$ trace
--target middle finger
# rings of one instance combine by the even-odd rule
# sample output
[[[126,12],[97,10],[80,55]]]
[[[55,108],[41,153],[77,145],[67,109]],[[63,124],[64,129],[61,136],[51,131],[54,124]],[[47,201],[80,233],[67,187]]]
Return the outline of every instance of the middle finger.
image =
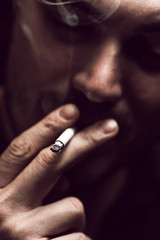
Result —
[[[59,177],[60,177],[62,173],[67,167],[76,162],[76,156],[80,157],[79,156],[85,152],[87,152],[96,147],[102,144],[108,140],[116,135],[118,131],[118,126],[114,120],[106,120],[102,122],[94,124],[94,125],[89,127],[76,135],[70,143],[64,152],[65,154],[64,156],[60,154],[54,153],[47,148],[41,151],[37,156],[27,167],[15,180],[10,186],[13,192],[18,199],[18,200],[22,199],[22,201],[27,203],[27,205],[33,203],[40,203],[43,199],[48,193],[54,185]],[[74,145],[74,148],[70,148],[71,144]],[[18,196],[20,192],[21,196]]]
[[[67,127],[73,124],[77,119],[79,115],[79,112],[75,105],[71,104],[68,104],[59,108],[58,108],[32,127],[13,140],[9,146],[0,157],[0,187],[4,187],[16,177],[22,170],[26,166],[27,166],[34,156],[42,149],[50,144],[57,136],[61,132]]]

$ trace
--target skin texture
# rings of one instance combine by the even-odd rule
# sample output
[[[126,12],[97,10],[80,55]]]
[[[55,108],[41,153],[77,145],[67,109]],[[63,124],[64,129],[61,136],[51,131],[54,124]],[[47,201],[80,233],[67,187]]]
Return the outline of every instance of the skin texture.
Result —
[[[9,129],[8,141],[13,140],[1,156],[1,168],[0,175],[1,183],[0,216],[2,224],[0,234],[4,240],[13,239],[55,239],[59,240],[76,239],[89,239],[82,232],[85,221],[83,205],[77,198],[68,197],[42,207],[43,200],[52,189],[55,196],[54,188],[59,178],[65,174],[70,187],[76,192],[83,189],[93,188],[93,194],[99,194],[99,199],[104,193],[104,188],[111,192],[111,199],[105,196],[98,210],[94,214],[99,221],[102,213],[115,199],[127,181],[127,177],[130,155],[137,153],[137,159],[140,150],[145,146],[150,146],[159,137],[160,103],[159,89],[160,85],[160,59],[159,32],[158,27],[160,5],[159,0],[147,1],[140,1],[122,0],[119,7],[110,18],[100,23],[70,27],[56,18],[57,10],[47,6],[35,0],[20,0],[15,2],[15,20],[13,28],[13,33],[7,69],[7,76],[5,88],[5,120],[4,128]],[[49,151],[49,147],[63,130],[77,122],[80,130],[60,155],[56,155]],[[66,106],[71,116],[67,120],[59,116],[60,109],[54,110],[65,103],[73,103]],[[99,12],[103,14],[108,4],[106,0],[96,1],[95,5]],[[102,189],[93,187],[103,176],[107,176]],[[90,222],[92,227],[97,224],[92,218]],[[102,132],[102,123],[106,123],[104,128]],[[107,178],[109,172],[113,178]],[[115,192],[109,189],[116,189]],[[14,139],[19,134],[18,138]]]
[[[71,229],[73,232],[72,236],[66,234],[62,239],[89,239],[88,237],[79,233],[83,230],[85,221],[83,205],[77,198],[70,197],[42,207],[42,202],[45,197],[54,186],[61,175],[79,156],[88,151],[103,143],[115,135],[118,130],[117,124],[107,120],[89,128],[83,133],[77,134],[63,154],[59,155],[50,151],[48,147],[44,148],[47,143],[63,130],[76,120],[79,114],[78,110],[75,106],[70,104],[57,110],[49,115],[36,125],[28,130],[11,142],[10,146],[6,150],[1,156],[1,200],[0,204],[1,228],[0,234],[3,239],[51,239],[51,236],[56,236]],[[81,142],[81,151],[77,148],[76,155],[75,153],[77,142]],[[32,228],[34,224],[34,229],[30,231],[27,230]],[[74,152],[72,147],[75,145]],[[10,169],[7,168],[10,164]],[[87,143],[89,139],[90,144]],[[28,163],[33,159],[30,164]]]

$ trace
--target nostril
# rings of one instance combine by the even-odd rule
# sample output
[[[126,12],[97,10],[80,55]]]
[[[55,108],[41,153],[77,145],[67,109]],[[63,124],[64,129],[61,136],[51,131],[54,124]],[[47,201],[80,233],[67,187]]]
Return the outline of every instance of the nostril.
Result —
[[[92,100],[93,96],[93,93],[90,91],[89,91],[85,94],[86,96],[89,100]]]
[[[87,99],[93,102],[95,102],[100,103],[105,101],[116,102],[122,95],[122,90],[120,82],[117,81],[113,83],[113,81],[109,81],[107,82],[106,80],[102,81],[95,77],[91,79],[88,79],[85,74],[83,75],[77,75],[79,76],[75,78],[72,85],[74,89],[76,89],[84,94]]]
[[[93,102],[101,103],[102,102],[106,101],[106,100],[110,102],[114,102],[113,103],[117,101],[119,99],[118,95],[116,98],[116,96],[112,96],[111,94],[111,96],[104,94],[102,93],[104,92],[92,91],[87,91],[84,93],[87,99]]]

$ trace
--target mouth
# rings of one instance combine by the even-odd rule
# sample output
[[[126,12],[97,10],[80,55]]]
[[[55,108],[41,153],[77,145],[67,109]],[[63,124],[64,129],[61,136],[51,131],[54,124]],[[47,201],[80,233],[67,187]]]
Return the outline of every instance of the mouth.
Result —
[[[71,94],[70,95],[65,101],[65,103],[71,103],[75,104],[78,108],[80,112],[80,117],[77,123],[76,122],[76,127],[80,130],[86,128],[86,127],[95,123],[102,120],[111,118],[116,120],[117,121],[115,114],[113,114],[112,110],[114,107],[114,105],[115,103],[107,101],[102,103],[92,102],[85,97],[81,92],[75,91]]]
[[[133,142],[135,137],[137,133],[137,128],[135,124],[133,122],[133,116],[131,112],[125,106],[124,98],[118,101],[115,101],[115,102],[107,100],[104,102],[99,103],[97,102],[93,102],[87,99],[84,95],[84,94],[74,89],[74,90],[65,101],[64,103],[72,103],[76,105],[79,109],[80,111],[80,117],[75,126],[77,129],[77,131],[81,131],[87,127],[92,125],[98,122],[98,121],[102,121],[108,119],[114,119],[117,123],[119,127],[119,131],[112,141],[113,142],[114,141],[119,142],[120,146],[123,142]]]
[[[124,107],[119,107],[120,103],[119,101],[115,102],[107,100],[107,101],[99,103],[97,102],[93,102],[86,98],[84,94],[79,91],[75,89],[72,89],[66,96],[62,94],[58,94],[52,91],[53,92],[48,92],[44,94],[42,94],[41,99],[41,108],[44,116],[50,112],[57,107],[64,104],[71,103],[75,104],[78,108],[80,112],[80,118],[75,124],[77,131],[81,131],[87,127],[92,125],[97,122],[100,121],[107,119],[113,119],[118,122],[119,130],[118,137],[121,137],[125,138],[127,134],[128,135],[131,130],[131,128],[133,125],[130,114],[128,111],[124,110]]]

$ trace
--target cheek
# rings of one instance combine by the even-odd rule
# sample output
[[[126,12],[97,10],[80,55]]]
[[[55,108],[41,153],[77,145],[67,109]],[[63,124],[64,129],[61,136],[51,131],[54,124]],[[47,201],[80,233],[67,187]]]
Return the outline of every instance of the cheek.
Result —
[[[33,47],[26,37],[23,31],[19,28],[15,27],[13,37],[12,47],[10,52],[8,68],[7,70],[8,74],[7,85],[8,95],[7,95],[10,108],[10,114],[12,115],[12,119],[14,119],[15,124],[20,131],[27,128],[40,119],[44,114],[42,105],[47,105],[47,113],[57,107],[57,105],[60,105],[62,97],[65,97],[69,83],[69,79],[70,59],[71,51],[69,47],[66,47],[56,43],[53,38],[47,41],[44,34],[44,39],[39,40],[38,38],[31,39],[36,42],[36,51],[33,51]],[[42,104],[42,98],[46,100]],[[55,91],[57,95],[55,96]]]
[[[33,1],[31,5],[32,12],[31,13],[25,10],[30,6],[26,4],[26,9],[22,3],[20,11],[20,15],[17,21],[17,26],[19,26],[19,33],[17,29],[16,36],[20,34],[22,39],[17,39],[16,42],[18,42],[20,47],[20,53],[22,58],[26,63],[27,67],[25,70],[29,76],[28,82],[37,85],[40,89],[42,85],[43,86],[48,84],[53,87],[54,83],[58,87],[64,79],[68,78],[71,63],[72,53],[72,45],[70,41],[66,44],[64,42],[66,41],[60,41],[60,37],[58,33],[57,27],[54,27],[54,22],[52,23],[45,17],[44,10]],[[70,35],[71,34],[67,33],[67,38],[70,39]],[[35,75],[33,80],[31,75]],[[21,45],[20,42],[24,42]]]
[[[127,99],[135,117],[140,126],[140,130],[144,130],[143,134],[151,137],[151,136],[156,134],[157,135],[159,131],[160,111],[160,96],[159,92],[160,86],[160,74],[154,74],[152,75],[148,73],[141,72],[141,71],[134,68],[133,68],[131,72],[128,75],[125,81],[124,85],[125,90],[124,91]]]
[[[126,95],[130,100],[137,108],[144,109],[149,108],[151,109],[156,107],[157,108],[160,104],[160,96],[159,92],[160,86],[160,73],[156,74],[152,73],[142,72],[138,67],[132,66],[127,66],[127,74],[125,74],[125,79],[123,84],[124,86],[124,90]]]
[[[131,91],[133,96],[134,96],[136,102],[145,107],[146,106],[151,107],[158,106],[160,103],[160,96],[159,92],[160,86],[160,75],[155,76],[151,76],[142,74],[139,74],[137,77],[135,73],[135,78],[131,79],[132,87]]]

